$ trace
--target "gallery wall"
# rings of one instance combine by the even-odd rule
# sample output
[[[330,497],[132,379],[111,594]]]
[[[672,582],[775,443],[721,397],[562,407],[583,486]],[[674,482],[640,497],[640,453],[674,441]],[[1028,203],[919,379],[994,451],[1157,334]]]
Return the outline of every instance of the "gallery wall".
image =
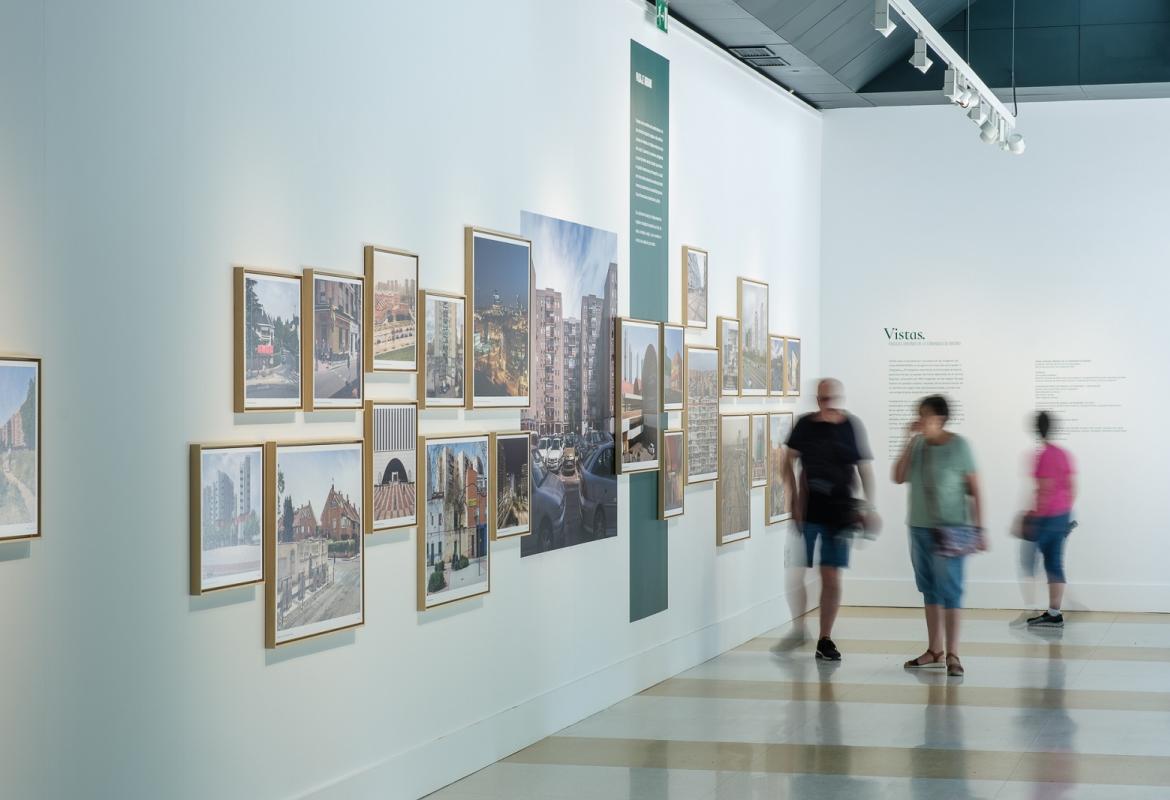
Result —
[[[0,27],[0,169],[1,349],[44,356],[44,539],[0,548],[0,680],[0,772],[13,797],[416,797],[788,619],[779,572],[788,526],[763,527],[763,489],[754,491],[753,538],[715,550],[713,485],[688,489],[685,516],[669,523],[669,609],[630,625],[628,526],[623,512],[618,537],[520,560],[520,541],[494,543],[490,595],[422,614],[416,612],[413,532],[367,538],[365,627],[274,651],[263,648],[263,592],[258,586],[196,599],[187,594],[187,446],[191,442],[360,436],[356,412],[232,414],[232,264],[298,271],[305,265],[359,274],[364,242],[418,251],[423,287],[462,291],[464,224],[518,232],[523,209],[618,232],[622,311],[629,309],[628,140],[630,38],[638,39],[671,61],[671,261],[677,265],[684,242],[710,250],[712,314],[734,314],[736,275],[768,281],[774,332],[803,336],[805,382],[819,372],[821,118],[677,26],[659,34],[641,2],[377,3],[165,3],[5,2]],[[516,429],[516,411],[427,411],[419,416],[422,433]],[[413,399],[413,376],[369,378],[369,399]],[[802,398],[724,402],[724,408],[803,409],[810,404],[808,388]],[[679,319],[679,271],[671,266],[671,319]],[[714,328],[687,341],[714,345]]]
[[[963,419],[955,429],[970,438],[984,491],[992,553],[969,559],[967,603],[987,607],[1040,607],[1041,594],[1028,595],[1018,581],[1019,544],[1006,534],[1014,515],[1026,506],[1030,482],[1024,473],[1033,445],[1028,416],[1036,407],[1053,408],[1065,424],[1060,443],[1072,450],[1078,469],[1077,529],[1068,542],[1068,608],[1170,612],[1164,515],[1167,431],[1160,401],[1170,388],[1162,347],[1166,290],[1163,177],[1170,168],[1170,157],[1157,134],[1170,124],[1170,102],[1163,100],[1020,104],[1020,128],[1027,137],[1028,151],[1017,158],[981,143],[974,126],[952,107],[927,107],[831,112],[825,115],[823,214],[822,365],[846,382],[849,408],[868,424],[879,472],[878,505],[887,525],[881,540],[857,553],[845,590],[846,603],[918,604],[908,558],[904,523],[906,490],[889,483],[891,426],[899,428],[917,394],[952,381]],[[933,361],[933,379],[924,380],[890,361]],[[924,334],[925,340],[890,340],[884,328]]]

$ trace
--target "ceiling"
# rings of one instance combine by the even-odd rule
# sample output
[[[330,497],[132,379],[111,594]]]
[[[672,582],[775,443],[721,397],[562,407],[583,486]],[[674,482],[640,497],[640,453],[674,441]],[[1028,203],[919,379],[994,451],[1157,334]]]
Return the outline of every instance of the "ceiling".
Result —
[[[1010,99],[1014,5],[1016,88],[1020,101],[1144,97],[1170,97],[1170,0],[970,0],[914,0],[917,8],[1002,99]],[[886,39],[873,30],[874,0],[670,0],[670,15],[735,54],[761,74],[821,109],[942,103],[943,68],[936,66],[924,75],[908,65],[914,36],[894,12],[899,27]],[[767,51],[736,51],[743,47],[767,47]]]

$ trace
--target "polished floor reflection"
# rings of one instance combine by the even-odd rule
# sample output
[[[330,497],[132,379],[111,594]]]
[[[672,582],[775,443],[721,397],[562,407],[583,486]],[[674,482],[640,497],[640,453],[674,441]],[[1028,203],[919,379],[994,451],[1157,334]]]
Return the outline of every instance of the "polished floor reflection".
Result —
[[[960,680],[935,671],[905,672],[900,664],[922,650],[923,627],[919,611],[900,609],[844,609],[835,636],[845,658],[839,665],[815,662],[811,643],[796,644],[787,625],[641,693],[430,796],[435,800],[698,800],[746,798],[965,800],[1164,800],[1170,797],[1170,616],[1071,612],[1064,630],[1029,630],[1017,612],[970,611],[965,619],[963,659],[968,675]]]

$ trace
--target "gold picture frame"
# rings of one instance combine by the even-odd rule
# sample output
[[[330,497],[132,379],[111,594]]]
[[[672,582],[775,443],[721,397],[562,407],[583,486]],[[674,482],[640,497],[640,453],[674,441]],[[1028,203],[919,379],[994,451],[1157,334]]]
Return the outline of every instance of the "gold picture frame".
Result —
[[[660,381],[662,400],[661,408],[663,412],[680,411],[684,410],[685,384],[685,354],[686,346],[684,326],[670,323],[661,323],[660,328],[660,344],[659,348],[661,376]],[[679,371],[678,380],[677,400],[668,400],[668,378],[673,376],[673,367],[669,359],[667,341],[669,332],[676,332],[679,360],[678,367]]]
[[[776,434],[791,433],[794,423],[794,412],[768,412],[768,478],[765,488],[765,525],[773,525],[792,518],[792,501],[784,484],[784,474],[776,475],[781,468],[786,448],[787,435],[782,435],[779,442],[776,441]],[[781,494],[782,508],[779,514],[772,514],[778,486]],[[776,420],[785,420],[779,425]]]
[[[267,511],[265,507],[265,449],[262,441],[227,443],[193,443],[189,445],[189,525],[190,551],[189,592],[194,596],[263,583],[265,578],[263,526]],[[254,476],[248,470],[249,496],[253,480],[260,488],[260,508],[258,512],[259,554],[257,575],[227,582],[205,581],[203,573],[203,519],[205,511],[203,500],[203,472],[205,452],[209,453],[232,450],[256,450],[259,457],[259,469]],[[239,517],[239,498],[237,493],[232,516]],[[240,492],[242,487],[233,482],[232,487],[234,492]],[[248,575],[242,569],[237,575]],[[244,482],[241,474],[239,483]]]
[[[685,420],[684,429],[687,435],[686,474],[686,484],[691,485],[717,480],[719,397],[719,386],[720,380],[718,348],[699,345],[687,345],[685,349],[684,366],[684,409]],[[714,361],[712,384],[713,402],[695,403],[696,396],[691,385],[691,360],[693,352],[701,352]],[[692,475],[691,470],[696,461],[691,455],[692,446],[696,449],[709,447],[713,470]],[[710,431],[705,430],[710,423]]]
[[[364,368],[367,373],[384,372],[417,372],[419,356],[419,335],[418,291],[420,262],[420,256],[412,251],[367,244],[363,248],[364,271],[364,284],[363,321],[365,334],[363,344]],[[413,260],[413,284],[400,294],[409,297],[414,306],[413,358],[408,361],[380,363],[377,357],[377,324],[375,318],[376,311],[378,254],[397,259]]]
[[[719,427],[719,475],[716,485],[716,545],[720,546],[751,538],[751,490],[750,457],[750,413],[746,412],[720,414]],[[725,425],[732,422],[743,427],[743,446],[742,459],[742,476],[729,474],[728,470],[739,465],[727,464],[724,443]]]
[[[506,408],[528,409],[531,405],[532,383],[532,338],[531,325],[535,277],[532,256],[532,241],[526,237],[475,226],[466,226],[464,234],[465,246],[465,355],[465,409]],[[522,339],[525,350],[526,368],[524,374],[526,392],[522,394],[506,395],[479,395],[476,391],[476,355],[475,351],[476,333],[476,268],[475,256],[477,239],[500,241],[525,248],[527,257],[527,306],[524,310],[523,317],[527,328]],[[503,297],[498,301],[506,310],[507,298]]]
[[[366,345],[364,331],[365,314],[363,309],[352,315],[354,319],[349,321],[356,327],[360,353],[347,361],[347,369],[356,368],[356,397],[336,398],[317,397],[316,356],[317,347],[316,300],[316,284],[318,279],[356,285],[358,297],[364,308],[365,290],[365,277],[305,267],[302,283],[302,335],[301,340],[302,362],[302,380],[304,388],[304,411],[309,412],[324,410],[360,410],[364,403],[365,349]],[[346,382],[342,389],[350,384]]]
[[[770,287],[768,283],[743,277],[737,277],[737,317],[739,321],[738,345],[739,371],[739,396],[746,397],[766,396],[768,375],[768,344]],[[749,287],[762,288],[764,297],[762,311],[758,306],[750,309],[747,299],[746,291]],[[762,352],[758,354],[758,364],[755,352],[749,352],[748,337],[761,337]]]
[[[615,431],[615,468],[618,475],[637,472],[652,471],[660,467],[660,416],[662,412],[661,373],[661,322],[619,316],[615,321],[614,355],[615,359],[614,399]],[[643,356],[641,369],[635,379],[640,387],[637,394],[631,392],[630,398],[640,398],[642,402],[640,415],[636,407],[627,413],[624,404],[624,386],[626,369],[637,365],[630,365],[623,354],[627,330],[633,331],[640,329],[645,333],[652,328],[653,345],[657,349],[656,358],[658,362],[652,366],[650,374],[654,377],[655,389],[652,397],[645,397],[643,382],[646,376],[646,361]],[[637,439],[644,453],[653,446],[653,458],[628,460],[627,444]],[[642,441],[643,433],[653,425],[652,442]],[[652,423],[647,417],[653,417]]]
[[[784,361],[785,377],[785,387],[784,392],[785,396],[799,397],[801,393],[801,368],[802,354],[800,337],[785,337],[785,357]],[[793,357],[795,352],[795,360]]]
[[[659,519],[665,520],[684,515],[685,510],[686,466],[686,432],[681,429],[669,429],[662,432],[662,449],[659,486]],[[671,470],[668,457],[671,450],[668,441],[674,441],[679,454],[679,462],[676,470]],[[670,487],[672,482],[676,482],[677,504],[668,506],[668,493],[673,494]]]
[[[750,436],[749,440],[751,451],[750,467],[751,471],[751,489],[766,487],[767,481],[767,413],[750,413]],[[759,454],[755,451],[759,446]]]
[[[778,397],[784,395],[786,341],[784,336],[769,333],[768,340],[768,389],[767,393],[769,397]],[[777,342],[779,346],[779,354],[773,352]]]
[[[419,293],[419,315],[421,322],[419,329],[417,400],[420,410],[439,408],[465,408],[467,393],[466,352],[467,347],[466,314],[466,296],[462,294],[437,290],[421,289]],[[463,350],[450,359],[451,365],[456,365],[461,372],[459,378],[461,395],[449,397],[431,397],[427,395],[428,369],[427,339],[428,329],[426,318],[428,297],[451,302],[457,302],[463,305],[451,318],[463,327],[459,329],[458,346]]]
[[[416,537],[416,587],[417,611],[423,612],[452,603],[489,594],[491,581],[491,556],[490,535],[491,503],[490,499],[492,479],[490,472],[491,434],[469,434],[422,435],[418,436],[416,480],[418,499],[416,507],[422,509]],[[484,477],[483,498],[476,497],[476,532],[471,534],[473,549],[482,548],[482,555],[473,555],[476,561],[483,560],[475,568],[484,567],[483,590],[475,586],[472,591],[464,592],[449,590],[446,581],[446,569],[443,570],[444,585],[433,592],[447,590],[452,596],[433,602],[429,602],[431,575],[439,572],[433,569],[428,574],[428,568],[435,566],[433,559],[436,545],[440,564],[444,561],[444,541],[430,542],[431,509],[428,505],[429,496],[428,446],[442,444],[457,445],[483,441],[483,460],[489,474]],[[459,536],[465,534],[457,533],[452,556],[465,556]],[[457,569],[452,566],[451,573],[472,568],[470,556],[467,564]],[[466,514],[471,508],[463,500],[464,521],[468,521]],[[479,475],[476,479],[477,496],[479,488]],[[482,535],[478,529],[482,518]],[[447,513],[442,519],[451,519]]]
[[[357,549],[359,593],[356,620],[285,638],[280,638],[279,597],[284,591],[277,563],[278,555],[278,475],[281,451],[302,448],[359,448],[355,479],[358,483],[357,497],[362,498],[361,484],[364,476],[363,468],[365,443],[363,439],[332,439],[279,442],[271,441],[264,444],[265,496],[264,544],[265,604],[265,642],[267,648],[272,649],[360,627],[365,623],[365,536],[361,529],[363,514],[357,513],[359,528],[352,537]],[[330,583],[335,572],[337,559],[330,559],[329,548],[316,546],[316,558],[309,557],[310,570],[331,566]],[[296,584],[290,582],[288,589],[304,588],[307,581],[303,580]],[[319,546],[318,536],[306,537]],[[311,576],[309,580],[320,580],[320,574]],[[317,526],[318,531],[328,526]],[[311,623],[300,627],[313,627]]]
[[[709,326],[709,254],[707,250],[689,245],[683,245],[682,250],[681,278],[682,298],[681,308],[684,327],[706,330]],[[691,316],[692,311],[691,307],[690,262],[692,253],[697,256],[701,255],[703,283],[702,296],[702,319],[700,320]]]
[[[718,357],[719,397],[739,397],[740,376],[741,364],[740,365],[739,336],[740,322],[738,318],[723,316],[717,316],[717,345]],[[726,373],[728,366],[726,362],[734,355],[735,363],[730,369],[734,369],[734,378],[733,385],[729,384]]]
[[[44,420],[43,411],[43,366],[41,357],[18,355],[0,355],[0,367],[32,369],[33,375],[35,398],[34,444],[35,476],[35,508],[27,509],[35,514],[35,520],[30,524],[13,523],[2,528],[13,528],[5,533],[0,533],[0,544],[41,539],[43,535],[43,455],[44,442],[43,435]],[[8,427],[11,420],[19,419],[20,407],[8,420],[0,420],[0,430],[6,430],[6,441],[10,441],[16,434]],[[27,443],[27,432],[21,420],[19,437]],[[28,486],[17,492],[22,496],[28,491]],[[28,400],[27,395],[21,406]],[[19,446],[11,448],[16,450]]]
[[[378,435],[376,416],[379,409],[411,409],[412,415],[409,434],[409,449],[388,448],[386,452],[410,452],[409,465],[412,470],[417,469],[418,404],[414,401],[366,401],[363,422],[365,443],[363,465],[363,488],[365,495],[363,512],[365,531],[367,535],[413,527],[418,523],[417,488],[412,485],[408,493],[414,505],[413,515],[393,518],[387,523],[380,524],[377,515],[377,487],[385,484],[375,484]],[[405,473],[405,464],[400,464],[399,474]],[[387,468],[393,467],[393,463],[388,463]]]
[[[490,472],[492,479],[492,489],[490,494],[491,506],[489,517],[491,540],[495,540],[528,535],[532,532],[532,493],[533,489],[532,474],[532,433],[528,431],[511,431],[491,432],[489,444]],[[524,480],[526,484],[525,501],[528,507],[522,510],[526,517],[524,522],[504,527],[500,526],[500,507],[501,495],[500,440],[520,440],[525,439],[525,459]]]
[[[304,367],[304,354],[305,350],[303,276],[292,273],[244,266],[234,266],[233,272],[233,408],[235,413],[294,411],[303,409],[306,395]],[[247,304],[246,297],[248,276],[255,276],[260,280],[287,282],[296,286],[294,291],[298,310],[298,350],[293,361],[298,371],[295,398],[279,398],[279,403],[272,400],[264,402],[262,398],[249,399],[247,381]],[[274,328],[271,344],[275,356],[276,338]]]

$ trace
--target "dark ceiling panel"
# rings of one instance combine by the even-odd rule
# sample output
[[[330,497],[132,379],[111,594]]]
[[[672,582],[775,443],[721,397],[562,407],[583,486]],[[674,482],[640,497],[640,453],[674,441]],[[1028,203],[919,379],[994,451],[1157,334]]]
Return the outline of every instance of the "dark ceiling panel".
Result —
[[[1096,25],[1083,28],[1081,39],[1081,76],[1084,83],[1118,83],[1163,82],[1170,80],[1170,23],[1132,25]]]
[[[1136,23],[1151,23],[1170,22],[1170,3],[1165,0],[1080,0],[1081,25],[1090,25]]]

